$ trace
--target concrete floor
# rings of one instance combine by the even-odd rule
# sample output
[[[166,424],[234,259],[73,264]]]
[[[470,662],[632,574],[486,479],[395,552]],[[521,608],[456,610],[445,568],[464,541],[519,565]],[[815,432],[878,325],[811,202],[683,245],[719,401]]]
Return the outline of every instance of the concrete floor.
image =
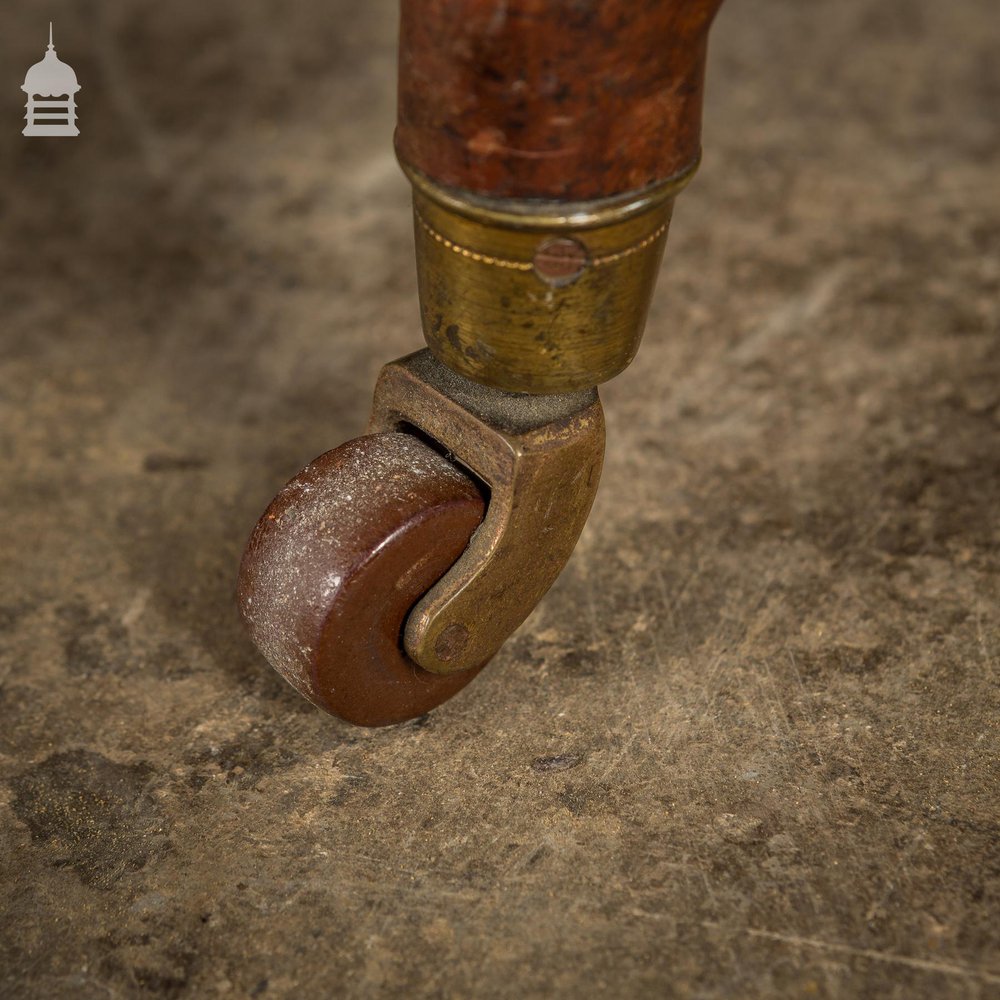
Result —
[[[407,189],[392,160],[394,4],[224,1],[54,3],[7,9],[0,44],[0,436],[0,995],[6,998],[203,997],[988,997],[1000,995],[998,736],[1000,412],[1000,20],[985,0],[763,0],[724,7],[712,43],[703,171],[679,201],[662,281],[638,364],[603,390],[610,428],[605,478],[591,522],[564,577],[481,678],[422,721],[382,732],[353,729],[310,708],[261,661],[243,634],[234,606],[234,575],[245,536],[269,498],[305,461],[361,431],[379,364],[420,346]],[[27,140],[20,135],[20,74],[42,54],[51,16],[58,50],[80,76],[78,140]]]

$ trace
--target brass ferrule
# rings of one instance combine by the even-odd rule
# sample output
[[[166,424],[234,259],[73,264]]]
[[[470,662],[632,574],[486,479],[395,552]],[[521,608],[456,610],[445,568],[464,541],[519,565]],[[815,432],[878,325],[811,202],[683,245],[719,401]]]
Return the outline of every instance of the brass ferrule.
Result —
[[[402,164],[413,186],[418,280],[424,334],[429,347],[441,362],[472,380],[512,392],[544,394],[588,389],[615,376],[631,362],[638,349],[664,248],[675,195],[692,176],[697,165],[668,182],[612,199],[576,203],[487,199],[438,186],[416,170]]]

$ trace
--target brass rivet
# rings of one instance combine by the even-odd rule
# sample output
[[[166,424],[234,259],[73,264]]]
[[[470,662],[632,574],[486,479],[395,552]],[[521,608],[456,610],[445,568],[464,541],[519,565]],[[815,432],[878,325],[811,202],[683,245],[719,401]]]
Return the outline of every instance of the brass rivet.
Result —
[[[468,628],[460,623],[453,623],[444,629],[437,639],[435,645],[435,653],[441,660],[446,662],[460,655],[469,643],[470,635]]]

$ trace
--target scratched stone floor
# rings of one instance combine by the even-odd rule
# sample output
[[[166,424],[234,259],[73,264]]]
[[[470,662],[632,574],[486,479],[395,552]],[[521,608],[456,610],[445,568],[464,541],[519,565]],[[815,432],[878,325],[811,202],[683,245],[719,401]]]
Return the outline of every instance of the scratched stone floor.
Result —
[[[1000,794],[997,685],[1000,648],[1000,22],[986,1],[847,0],[731,2],[713,36],[702,173],[679,201],[661,285],[638,364],[603,390],[611,446],[595,512],[569,568],[543,604],[474,685],[425,720],[380,732],[353,729],[315,711],[262,664],[234,612],[234,572],[248,530],[277,487],[311,457],[360,432],[379,364],[419,346],[407,189],[392,159],[394,4],[257,0],[23,3],[4,11],[0,50],[0,720],[0,993],[4,998],[205,997],[995,997],[1000,995]],[[22,138],[20,74],[42,55],[50,16],[58,50],[81,78],[79,140]]]

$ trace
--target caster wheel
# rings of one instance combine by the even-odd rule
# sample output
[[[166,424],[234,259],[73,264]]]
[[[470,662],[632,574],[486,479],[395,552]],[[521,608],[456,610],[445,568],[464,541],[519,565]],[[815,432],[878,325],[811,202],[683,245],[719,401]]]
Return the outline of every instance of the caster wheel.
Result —
[[[317,458],[280,491],[255,527],[243,557],[239,577],[239,601],[250,635],[267,660],[303,695],[318,706],[356,725],[377,726],[402,722],[426,713],[467,685],[484,665],[445,676],[425,671],[407,656],[401,643],[408,612],[460,556],[484,516],[485,502],[471,479],[414,436],[400,433],[380,433],[354,439]]]

